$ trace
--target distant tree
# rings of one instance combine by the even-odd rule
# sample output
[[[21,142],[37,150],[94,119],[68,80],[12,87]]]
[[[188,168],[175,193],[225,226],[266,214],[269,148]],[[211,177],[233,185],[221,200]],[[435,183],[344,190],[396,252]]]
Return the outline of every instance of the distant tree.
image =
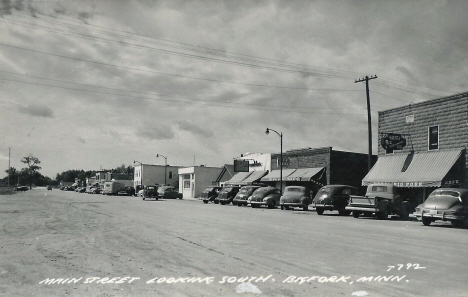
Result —
[[[11,167],[10,166],[10,170],[6,170],[4,171],[8,174],[7,175],[4,180],[6,184],[8,181],[8,177],[9,175],[9,179],[10,185],[14,185],[18,184],[18,174],[19,174],[16,169],[17,168]]]
[[[41,163],[38,158],[35,157],[31,155],[31,156],[24,157],[21,161],[23,163],[27,165],[28,166],[24,168],[23,167],[22,172],[27,175],[27,178],[29,182],[29,186],[31,190],[33,181],[37,176],[39,170],[42,169],[38,164],[40,164]]]

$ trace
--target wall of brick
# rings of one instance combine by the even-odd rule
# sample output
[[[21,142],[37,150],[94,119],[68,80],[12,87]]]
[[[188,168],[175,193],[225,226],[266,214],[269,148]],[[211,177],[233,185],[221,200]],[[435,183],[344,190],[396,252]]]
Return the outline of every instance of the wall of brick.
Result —
[[[428,151],[428,130],[430,126],[439,126],[439,150],[450,149],[465,149],[468,145],[468,93],[462,93],[451,96],[440,98],[385,111],[379,112],[379,142],[378,155],[384,155],[385,151],[380,144],[380,137],[381,133],[399,133],[411,135],[411,139],[407,139],[407,146],[401,152],[409,152],[412,148],[411,143],[415,152],[424,152]],[[406,123],[406,116],[414,116],[414,122]],[[468,162],[465,155],[463,156],[465,167],[468,171]],[[468,187],[468,181],[465,173],[463,186]]]
[[[312,149],[312,148],[292,150],[283,153],[283,169],[289,169],[325,167],[327,184],[345,184],[360,187],[363,178],[367,173],[367,154],[349,152],[335,151],[330,147]],[[279,154],[272,154],[272,170],[278,170],[280,169],[278,160],[280,156]],[[376,155],[375,157],[372,164],[375,163]]]

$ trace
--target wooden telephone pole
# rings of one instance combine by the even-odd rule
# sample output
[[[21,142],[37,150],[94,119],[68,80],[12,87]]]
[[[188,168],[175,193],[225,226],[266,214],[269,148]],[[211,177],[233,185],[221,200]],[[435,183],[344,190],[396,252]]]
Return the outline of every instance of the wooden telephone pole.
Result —
[[[371,169],[372,151],[372,134],[371,113],[370,105],[369,86],[369,80],[378,78],[377,77],[377,75],[376,75],[369,77],[370,76],[356,80],[355,79],[355,83],[361,82],[365,82],[366,84],[367,105],[368,121],[368,171],[372,170]]]

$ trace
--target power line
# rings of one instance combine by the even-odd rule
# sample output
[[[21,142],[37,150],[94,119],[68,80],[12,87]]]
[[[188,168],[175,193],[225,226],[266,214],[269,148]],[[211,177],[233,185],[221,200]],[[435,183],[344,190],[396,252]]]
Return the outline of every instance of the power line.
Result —
[[[11,74],[25,77],[45,80],[81,86],[97,88],[101,88],[115,91],[124,92],[134,93],[157,96],[179,98],[193,100],[211,102],[218,103],[235,104],[251,106],[260,106],[265,107],[268,105],[256,104],[243,103],[227,102],[222,102],[214,100],[204,100],[197,98],[182,96],[161,94],[124,89],[106,87],[102,86],[89,84],[79,83],[62,80],[48,78],[26,74],[22,74],[13,72],[0,70],[1,73]],[[350,108],[344,107],[331,108],[313,107],[309,108],[312,109],[359,109],[357,108]],[[297,108],[303,109],[306,107],[301,107],[279,106],[275,105],[269,107],[286,108],[294,109]],[[20,81],[24,83],[30,83],[26,82]],[[56,87],[61,87],[59,86],[53,86]],[[14,82],[19,82],[18,80]]]
[[[253,60],[251,59],[263,60],[271,63],[271,62],[285,66],[295,67],[299,66],[302,68],[309,68],[330,71],[337,73],[338,72],[347,73],[355,75],[360,73],[352,71],[348,71],[332,69],[314,66],[271,59],[256,56],[237,53],[211,48],[204,47],[196,45],[159,38],[146,35],[143,35],[132,32],[108,28],[106,27],[93,25],[73,20],[38,13],[38,14],[56,19],[61,19],[74,22],[78,22],[89,27],[95,27],[102,28],[113,31],[121,32],[128,34],[156,40],[160,40],[181,45],[185,47],[171,45],[166,43],[157,42],[133,38],[131,39],[140,41],[147,42],[164,46],[169,47],[188,50],[212,55],[216,55],[225,57],[228,54],[239,56],[230,58]],[[21,15],[19,16],[30,18],[44,22],[61,25],[84,30],[84,27],[72,25],[65,23],[48,21],[48,20],[41,19]],[[94,30],[94,32],[98,32],[104,34],[119,37],[130,38],[127,36],[117,35],[107,32]],[[198,49],[204,50],[202,52]],[[90,30],[87,27],[86,30]]]
[[[162,53],[178,56],[192,58],[202,60],[215,62],[232,65],[245,67],[257,69],[273,71],[285,73],[291,73],[314,76],[320,76],[332,78],[338,78],[342,79],[351,77],[348,75],[341,75],[321,73],[317,73],[306,71],[297,70],[291,69],[286,69],[269,66],[265,66],[259,65],[220,59],[178,52],[155,48],[139,45],[134,45],[120,41],[111,40],[102,38],[97,38],[84,35],[62,32],[54,30],[46,29],[31,25],[26,25],[9,21],[0,20],[0,22],[11,23],[11,24],[20,25],[31,28],[60,34],[68,36],[72,36],[92,40],[97,40],[103,42],[115,44],[128,47],[144,49],[147,50]]]
[[[216,102],[219,104],[212,104],[212,100],[209,104],[200,104],[199,102],[187,101],[170,100],[158,98],[151,98],[145,97],[120,94],[111,93],[99,91],[90,90],[86,90],[75,88],[51,85],[39,83],[27,82],[17,80],[1,78],[1,80],[15,82],[19,83],[36,85],[40,86],[51,87],[70,90],[79,91],[109,95],[117,96],[122,97],[129,97],[133,98],[150,100],[165,101],[173,103],[185,103],[203,105],[208,105],[211,107],[225,107],[228,105],[222,105],[221,106],[222,102]],[[272,109],[264,108],[266,109],[251,107],[233,106],[229,106],[230,108],[247,109],[251,109],[269,111],[283,112],[302,113],[314,114],[325,115],[364,115],[362,114],[357,114],[335,113],[327,113],[321,112],[317,113],[310,111],[284,110],[286,109]],[[228,103],[231,104],[240,104],[238,103]]]
[[[232,84],[253,86],[260,87],[278,88],[293,89],[305,90],[314,91],[348,91],[359,92],[362,90],[331,89],[318,89],[302,88],[282,86],[276,86],[257,84],[244,83],[231,81],[227,81],[211,79],[197,77],[187,76],[178,74],[168,73],[158,71],[142,69],[119,65],[89,60],[78,58],[62,55],[41,51],[26,48],[12,45],[0,42],[0,45],[13,48],[51,56],[74,60],[84,62],[107,66],[124,69],[149,73],[158,74],[169,76],[185,78],[200,80]]]

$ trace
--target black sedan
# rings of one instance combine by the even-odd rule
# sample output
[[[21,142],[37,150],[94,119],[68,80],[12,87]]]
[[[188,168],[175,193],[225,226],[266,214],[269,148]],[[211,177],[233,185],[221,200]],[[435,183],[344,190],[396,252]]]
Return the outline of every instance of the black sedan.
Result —
[[[418,206],[414,214],[418,219],[420,218],[423,224],[427,226],[438,220],[446,221],[450,221],[454,227],[468,227],[468,189],[454,188],[442,188],[436,190],[431,193],[424,203]]]

